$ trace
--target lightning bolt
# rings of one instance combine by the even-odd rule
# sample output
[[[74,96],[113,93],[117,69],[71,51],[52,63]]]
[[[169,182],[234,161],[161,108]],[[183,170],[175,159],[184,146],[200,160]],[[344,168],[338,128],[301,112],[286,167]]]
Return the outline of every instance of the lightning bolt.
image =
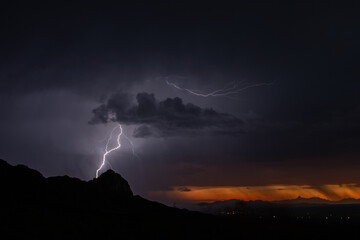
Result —
[[[197,96],[206,97],[217,97],[226,96],[239,93],[240,92],[250,88],[258,87],[263,86],[271,85],[274,83],[261,83],[243,86],[238,85],[242,82],[240,82],[234,81],[227,84],[222,88],[208,93],[198,90],[194,90],[181,87],[173,83],[166,80],[166,84],[175,88],[179,90],[184,91]]]
[[[106,144],[105,153],[104,153],[102,158],[102,162],[100,166],[96,171],[96,178],[98,178],[98,174],[101,169],[102,169],[106,162],[106,159],[107,155],[116,150],[120,148],[121,146],[120,142],[120,138],[123,133],[122,127],[119,123],[119,126],[115,127],[111,132]],[[118,135],[117,136],[117,145],[114,147],[110,149],[108,149],[109,144],[113,134],[116,129],[118,129],[118,127],[120,131]]]
[[[140,158],[136,153],[134,144],[130,138],[126,136],[123,132],[122,126],[120,124],[114,128],[111,132],[107,140],[106,146],[105,149],[105,153],[104,153],[102,158],[102,162],[99,168],[97,169],[96,174],[96,178],[98,178],[98,174],[100,170],[104,167],[105,164],[108,164],[110,166],[111,170],[112,168],[111,164],[107,161],[106,160],[107,155],[116,150],[120,148],[121,146],[120,140],[121,136],[124,136],[130,144],[131,146],[133,156],[139,160],[140,160]],[[114,147],[110,149],[107,148],[109,148],[109,144],[112,138],[113,133],[117,130],[118,129],[120,130],[117,136],[117,145]]]
[[[127,139],[131,146],[133,156],[139,160],[141,160],[139,156],[136,154],[135,149],[134,143],[133,143],[131,139],[124,134],[122,135]]]

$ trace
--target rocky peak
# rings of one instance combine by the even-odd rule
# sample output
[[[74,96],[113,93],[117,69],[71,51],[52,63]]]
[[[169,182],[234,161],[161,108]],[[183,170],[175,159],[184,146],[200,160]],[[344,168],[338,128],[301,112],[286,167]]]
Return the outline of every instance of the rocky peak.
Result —
[[[92,182],[98,187],[96,188],[100,188],[105,191],[119,196],[126,197],[132,197],[133,195],[132,191],[128,183],[121,175],[117,173],[112,170],[107,170],[105,173],[101,174],[98,178],[93,180]]]

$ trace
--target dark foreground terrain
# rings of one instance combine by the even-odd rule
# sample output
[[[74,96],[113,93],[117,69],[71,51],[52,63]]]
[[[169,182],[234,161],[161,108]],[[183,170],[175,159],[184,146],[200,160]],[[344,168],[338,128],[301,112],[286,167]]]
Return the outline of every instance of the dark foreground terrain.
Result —
[[[313,219],[295,218],[283,212],[276,217],[271,216],[277,212],[273,207],[269,210],[263,209],[266,214],[262,217],[249,211],[249,214],[225,214],[223,217],[170,207],[144,199],[139,196],[134,196],[126,180],[116,173],[110,170],[102,174],[99,178],[87,182],[65,176],[45,178],[38,172],[22,165],[12,166],[0,159],[0,187],[1,193],[0,216],[0,228],[2,239],[330,239],[357,236],[360,225],[359,219],[355,217],[351,219]],[[347,211],[357,217],[359,208],[351,205]]]

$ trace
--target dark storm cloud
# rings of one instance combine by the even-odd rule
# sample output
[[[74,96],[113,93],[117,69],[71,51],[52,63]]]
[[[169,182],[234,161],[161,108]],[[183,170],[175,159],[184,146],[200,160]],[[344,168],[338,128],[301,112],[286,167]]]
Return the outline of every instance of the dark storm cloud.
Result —
[[[191,103],[184,104],[181,98],[168,98],[162,101],[158,101],[153,94],[144,92],[136,94],[136,104],[132,104],[129,95],[120,93],[112,95],[105,103],[93,110],[94,115],[90,122],[92,124],[101,123],[105,123],[113,121],[129,125],[131,124],[142,125],[134,131],[134,137],[147,137],[152,136],[163,137],[176,135],[197,134],[205,130],[210,133],[221,134],[235,135],[241,132],[240,126],[244,123],[239,119],[231,114],[219,113],[210,108],[201,108]]]
[[[156,136],[160,137],[160,133],[155,129],[151,127],[146,125],[142,125],[142,126],[136,128],[133,133],[133,136],[137,138],[143,138],[152,136]]]
[[[287,158],[292,157],[306,157],[310,159],[316,156],[332,156],[346,153],[350,155],[358,153],[358,147],[360,143],[360,126],[359,124],[360,108],[356,107],[356,103],[342,99],[341,106],[344,108],[340,111],[338,110],[342,107],[331,104],[324,104],[321,109],[316,106],[320,103],[315,102],[306,109],[296,108],[290,112],[297,111],[296,116],[292,115],[289,120],[289,112],[287,114],[283,113],[281,117],[278,114],[277,119],[268,118],[261,121],[255,121],[251,124],[257,125],[256,130],[249,134],[249,143],[257,148],[253,151],[266,152],[270,155],[274,156]],[[257,136],[252,141],[252,134]],[[270,142],[268,136],[272,136]],[[355,105],[350,108],[351,105]]]

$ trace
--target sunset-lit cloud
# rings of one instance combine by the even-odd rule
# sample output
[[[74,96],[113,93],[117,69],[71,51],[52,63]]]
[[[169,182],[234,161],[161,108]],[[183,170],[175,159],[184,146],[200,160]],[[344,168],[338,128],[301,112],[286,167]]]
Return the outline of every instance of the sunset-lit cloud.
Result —
[[[340,184],[338,185],[324,185],[320,186],[300,185],[279,185],[257,186],[178,186],[173,188],[173,190],[163,191],[153,191],[151,194],[152,197],[162,199],[168,199],[186,202],[209,202],[236,199],[248,201],[251,200],[257,200],[272,201],[294,199],[300,196],[304,198],[309,198],[316,197],[328,200],[336,201],[348,198],[360,199],[360,186],[356,184]],[[182,189],[187,189],[187,191],[182,191]]]

